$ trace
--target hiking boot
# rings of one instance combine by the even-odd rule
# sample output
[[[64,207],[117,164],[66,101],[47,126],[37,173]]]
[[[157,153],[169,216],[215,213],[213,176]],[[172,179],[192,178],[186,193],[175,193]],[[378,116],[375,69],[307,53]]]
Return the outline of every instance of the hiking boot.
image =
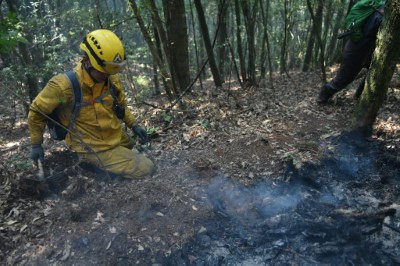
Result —
[[[337,92],[328,86],[326,85],[324,85],[321,89],[318,97],[317,98],[316,102],[319,104],[326,104],[331,97]]]

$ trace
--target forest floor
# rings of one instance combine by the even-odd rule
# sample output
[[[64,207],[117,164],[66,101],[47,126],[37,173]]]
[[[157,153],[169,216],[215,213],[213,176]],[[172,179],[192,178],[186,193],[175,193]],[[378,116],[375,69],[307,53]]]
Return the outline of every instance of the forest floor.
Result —
[[[353,96],[358,80],[347,90],[340,93],[327,105],[319,106],[314,102],[322,82],[317,74],[292,72],[288,75],[274,76],[274,89],[267,84],[243,89],[232,83],[225,83],[222,89],[205,84],[204,89],[196,88],[185,99],[189,111],[166,113],[143,104],[141,112],[145,127],[156,129],[151,144],[141,148],[156,164],[157,170],[154,175],[138,180],[111,178],[104,174],[96,174],[80,169],[75,155],[65,149],[62,143],[46,139],[44,146],[46,153],[45,174],[50,178],[45,184],[34,181],[37,170],[32,167],[29,159],[28,132],[26,120],[9,122],[4,115],[1,123],[0,154],[0,259],[2,265],[279,265],[400,265],[400,87],[390,87],[386,101],[380,112],[371,137],[364,138],[348,131],[355,102]],[[146,102],[164,107],[161,97],[153,97]]]

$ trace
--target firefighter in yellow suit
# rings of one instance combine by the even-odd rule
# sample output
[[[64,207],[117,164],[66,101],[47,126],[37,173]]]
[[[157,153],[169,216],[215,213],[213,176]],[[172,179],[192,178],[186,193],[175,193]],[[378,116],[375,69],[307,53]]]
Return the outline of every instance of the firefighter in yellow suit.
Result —
[[[113,32],[103,29],[90,32],[79,46],[85,53],[83,60],[73,69],[81,87],[83,99],[80,111],[65,139],[66,143],[70,149],[76,152],[83,161],[88,162],[109,172],[129,178],[141,177],[150,174],[153,170],[154,166],[151,160],[134,149],[132,141],[123,129],[120,121],[113,110],[113,97],[110,93],[110,78],[114,87],[114,91],[120,105],[125,108],[123,122],[137,134],[142,143],[149,140],[146,131],[137,124],[134,115],[127,109],[125,96],[118,73],[122,70],[125,64],[125,58],[123,45],[121,41]],[[59,108],[59,116],[63,125],[68,125],[71,115],[71,107],[73,99],[73,89],[66,75],[60,74],[53,77],[35,99],[29,109],[28,122],[32,147],[31,158],[36,162],[44,159],[44,152],[42,147],[43,135],[46,125],[46,118],[43,114],[49,115],[55,108]]]

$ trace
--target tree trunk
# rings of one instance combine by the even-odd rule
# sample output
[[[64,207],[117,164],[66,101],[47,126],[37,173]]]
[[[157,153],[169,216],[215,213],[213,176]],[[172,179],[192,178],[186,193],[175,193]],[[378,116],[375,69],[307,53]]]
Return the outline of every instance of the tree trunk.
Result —
[[[157,49],[152,40],[149,33],[146,28],[139,11],[138,12],[138,7],[135,0],[129,0],[129,2],[131,6],[143,36],[158,67],[159,67],[161,74],[166,81],[167,85],[166,91],[167,90],[168,90],[167,94],[172,95],[173,95],[174,99],[170,98],[170,102],[178,97],[178,94],[172,82],[171,75],[167,68],[160,57],[158,53]]]
[[[331,25],[333,17],[324,15],[323,10],[321,13],[321,26],[323,21],[323,28],[324,30],[322,35],[322,39],[324,51],[324,56],[326,56],[326,47],[328,35],[330,29],[329,25]],[[326,11],[325,14],[332,14],[334,13],[333,2],[329,1],[326,7],[325,6]],[[323,4],[320,5],[323,6]]]
[[[161,43],[157,28],[154,25],[153,29],[154,33],[154,38],[157,52],[159,57],[162,62],[163,65],[165,65],[165,63],[161,45]],[[174,98],[174,96],[171,90],[167,89],[168,87],[167,81],[165,77],[162,75],[161,74],[161,78],[164,88],[166,88],[165,91],[169,99],[173,100]],[[157,69],[153,71],[156,74],[158,79],[158,65],[155,59],[153,57],[153,67],[156,67]],[[159,88],[157,93],[157,89],[155,92],[157,94],[160,93]]]
[[[324,6],[322,0],[318,0],[317,8],[317,12],[314,14],[310,14],[313,18],[313,24],[316,24],[315,29],[316,29],[314,37],[316,40],[316,46],[314,50],[314,56],[313,60],[315,66],[320,66],[323,76],[324,76],[325,71],[324,58],[325,50],[324,45],[322,28],[323,18],[323,14]],[[323,78],[324,82],[327,79]]]
[[[322,14],[321,13],[321,18],[318,17],[314,15],[313,9],[311,5],[310,0],[307,0],[307,5],[313,22],[313,26],[316,30],[316,36],[320,50],[320,65],[322,74],[322,78],[323,82],[326,82],[325,61],[324,50],[323,42],[321,36]],[[323,0],[319,0],[318,3],[319,6],[323,6]]]
[[[281,45],[280,62],[280,72],[281,74],[287,72],[286,66],[287,52],[287,43],[288,35],[289,19],[288,0],[284,0],[284,18],[283,33],[283,37]]]
[[[256,84],[256,68],[255,59],[256,55],[255,40],[255,32],[256,20],[257,16],[255,10],[257,9],[255,8],[250,9],[248,0],[241,0],[241,4],[245,25],[247,35],[248,51],[248,72],[249,74],[248,81],[251,85]],[[253,6],[258,6],[258,0],[256,0]]]
[[[153,69],[153,75],[154,91],[154,95],[160,95],[161,91],[160,93],[160,88],[158,76],[158,70],[157,65],[154,61],[153,59],[153,65],[152,63]]]
[[[270,45],[269,38],[268,33],[269,35],[268,28],[268,22],[267,17],[268,19],[270,1],[268,0],[266,4],[266,9],[264,12],[263,1],[260,1],[260,6],[263,24],[265,25],[264,28],[264,36],[265,42],[262,42],[266,44],[266,56],[268,61],[269,71],[269,75],[270,85],[272,89],[274,89],[273,82],[273,71],[271,58]],[[265,75],[265,70],[261,69],[262,77],[266,76]],[[264,61],[264,56],[261,56],[262,60],[263,60],[261,65],[265,64]]]
[[[167,91],[167,95],[172,96],[171,99],[175,99],[179,93],[180,89],[177,86],[176,80],[177,74],[174,72],[176,71],[173,65],[172,59],[172,55],[170,47],[170,43],[168,39],[166,31],[163,26],[163,23],[158,11],[156,4],[154,0],[148,0],[147,3],[149,4],[151,15],[153,25],[155,29],[155,37],[157,44],[157,50],[161,60],[166,68],[170,75],[170,81],[173,89],[168,92]]]
[[[360,99],[356,107],[354,118],[355,128],[369,135],[372,133],[372,126],[376,119],[378,112],[384,101],[388,89],[389,83],[394,72],[400,53],[399,45],[400,43],[400,2],[396,0],[389,0],[385,12],[385,16],[378,34],[377,41],[377,47],[374,53],[373,58],[364,89]]]
[[[189,63],[188,40],[186,18],[184,0],[172,0],[170,1],[163,1],[164,7],[164,16],[166,20],[168,41],[169,41],[169,51],[165,51],[170,53],[171,60],[171,64],[174,71],[172,71],[179,86],[181,91],[185,90],[189,86],[190,82]]]
[[[266,60],[267,58],[266,51],[267,33],[265,29],[263,32],[263,33],[261,45],[261,50],[259,60],[260,74],[260,78],[265,78],[266,74]]]
[[[240,70],[241,76],[243,81],[247,80],[247,73],[245,64],[245,60],[243,52],[242,41],[241,33],[240,29],[241,25],[241,20],[239,0],[235,0],[235,4],[236,24],[236,32],[237,50],[239,58]]]
[[[28,93],[30,102],[32,102],[36,96],[39,92],[39,87],[38,82],[34,74],[32,73],[33,69],[35,69],[33,60],[27,44],[19,42],[21,43],[18,44],[19,56],[21,61],[23,65],[27,70],[25,76],[26,74],[26,79],[28,86]],[[19,2],[16,0],[6,0],[8,8],[9,8],[10,12],[14,12],[14,13],[18,14],[16,4],[17,6]]]
[[[312,60],[312,56],[315,44],[315,28],[313,24],[313,22],[311,26],[311,31],[308,38],[307,46],[304,59],[302,71],[305,72],[309,71],[311,66]]]
[[[197,13],[198,13],[199,24],[202,34],[209,61],[210,68],[213,76],[214,82],[216,87],[218,87],[222,86],[223,81],[221,80],[218,68],[215,59],[214,55],[213,48],[210,38],[208,28],[205,17],[203,7],[201,3],[201,0],[194,0],[195,5]]]
[[[219,29],[217,37],[218,53],[218,68],[220,72],[222,78],[225,80],[226,70],[226,63],[228,56],[227,44],[228,42],[228,31],[227,33],[228,25],[228,5],[224,2],[226,1],[219,1],[218,7],[219,6],[218,10],[221,10],[221,14],[219,17],[218,25],[220,25],[220,29]]]
[[[337,39],[342,23],[343,25],[343,20],[345,13],[345,8],[344,10],[345,2],[347,0],[341,0],[340,6],[338,7],[338,11],[336,16],[334,25],[332,31],[332,37],[326,50],[327,52],[327,57],[328,65],[330,65],[334,63],[339,61],[340,59],[342,47],[338,44],[338,39]]]
[[[199,48],[197,44],[196,29],[194,20],[194,16],[193,11],[192,4],[190,1],[190,8],[191,20],[192,24],[193,38],[195,53],[197,70],[198,74],[201,70],[200,65],[199,51],[198,50]],[[200,74],[199,76],[199,81],[201,90],[203,90],[202,78]]]

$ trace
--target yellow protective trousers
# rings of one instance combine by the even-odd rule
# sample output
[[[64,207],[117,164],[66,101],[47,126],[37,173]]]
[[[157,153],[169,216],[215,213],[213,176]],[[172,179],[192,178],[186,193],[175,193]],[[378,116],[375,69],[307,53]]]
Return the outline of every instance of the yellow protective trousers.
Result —
[[[96,166],[101,169],[115,174],[120,175],[126,178],[139,178],[151,174],[153,171],[154,165],[152,161],[148,158],[141,154],[135,149],[129,149],[123,146],[118,146],[110,150],[94,153],[78,153],[79,157],[84,161],[88,162]]]
[[[136,149],[133,149],[133,143],[131,138],[124,132],[123,132],[121,141],[120,145],[112,149],[98,152],[78,153],[79,157],[84,161],[90,163],[99,168],[108,172],[115,174],[120,175],[126,178],[139,178],[148,175],[152,174],[154,169],[154,165],[152,161],[144,155],[139,153]]]

